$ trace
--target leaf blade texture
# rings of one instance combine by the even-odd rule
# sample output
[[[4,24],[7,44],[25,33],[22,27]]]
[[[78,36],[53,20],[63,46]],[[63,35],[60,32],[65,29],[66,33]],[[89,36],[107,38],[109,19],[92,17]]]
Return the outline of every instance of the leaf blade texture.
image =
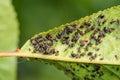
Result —
[[[73,22],[62,25],[46,32],[40,33],[36,35],[26,42],[26,44],[22,47],[21,52],[26,53],[30,53],[39,55],[42,57],[37,57],[43,59],[43,61],[45,61],[54,65],[60,69],[62,69],[69,76],[74,80],[105,80],[110,79],[119,80],[120,76],[119,75],[120,54],[119,56],[120,50],[120,46],[118,45],[120,42],[120,31],[119,33],[120,27],[120,13],[119,15],[120,6],[117,6],[101,11],[90,16],[86,16],[85,18],[82,18]],[[115,65],[109,65],[107,64],[117,64]],[[44,60],[44,59],[48,59],[49,60]],[[93,63],[97,63],[98,64],[93,64]],[[50,61],[53,60],[55,61]]]

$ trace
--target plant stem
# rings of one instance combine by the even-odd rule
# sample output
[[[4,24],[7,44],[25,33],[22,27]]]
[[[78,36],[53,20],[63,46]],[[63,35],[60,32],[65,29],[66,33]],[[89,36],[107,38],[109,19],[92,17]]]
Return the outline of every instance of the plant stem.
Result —
[[[10,57],[14,56],[19,57],[26,57],[33,58],[44,59],[53,60],[62,61],[73,62],[86,63],[90,63],[95,64],[93,63],[100,64],[109,64],[116,65],[120,65],[120,62],[114,61],[109,61],[103,60],[99,61],[101,60],[97,61],[92,60],[94,61],[92,61],[83,59],[79,59],[67,58],[59,56],[53,56],[49,55],[37,54],[26,53],[14,52],[9,52],[3,53],[5,52],[1,53],[0,52],[0,57]]]

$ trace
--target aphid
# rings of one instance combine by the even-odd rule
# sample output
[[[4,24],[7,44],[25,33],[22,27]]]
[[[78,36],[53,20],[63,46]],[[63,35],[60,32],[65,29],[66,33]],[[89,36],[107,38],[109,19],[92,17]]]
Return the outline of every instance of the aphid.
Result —
[[[102,19],[103,18],[105,17],[104,14],[100,14],[98,17]]]
[[[93,33],[94,34],[96,34],[98,31],[96,28]]]
[[[85,75],[84,80],[92,80],[87,76],[86,77]]]
[[[96,76],[97,75],[93,73],[92,75],[91,73],[91,77],[95,78]]]
[[[77,80],[74,76],[72,79],[73,80]]]
[[[40,34],[39,33],[38,38],[42,38],[44,37]]]
[[[68,35],[64,35],[63,38],[65,39],[69,39],[69,36]]]
[[[66,68],[65,70],[66,72],[70,72],[70,69]]]
[[[102,31],[100,31],[98,37],[105,37],[105,33]]]
[[[92,46],[93,45],[92,41],[88,41],[90,42],[86,45]]]
[[[115,58],[118,59],[118,57],[119,56],[115,55]]]
[[[52,37],[52,36],[49,32],[46,36],[47,39],[51,41],[53,40]]]
[[[81,51],[80,46],[78,49],[79,54]]]
[[[37,45],[33,47],[35,48],[34,49],[37,51],[39,50],[39,46]]]
[[[90,61],[95,60],[96,57],[95,56],[91,56],[89,59]]]
[[[81,26],[80,24],[80,28],[84,28],[84,27],[83,23]]]
[[[88,56],[90,56],[94,53],[92,52],[90,52],[89,51]]]
[[[73,46],[76,44],[72,43],[68,45],[71,47],[75,47]]]
[[[82,48],[85,44],[83,40],[80,40],[80,45]]]
[[[110,22],[110,24],[112,24],[116,22],[115,18],[114,20],[113,18]]]
[[[55,37],[53,40],[57,42],[59,40]]]
[[[101,31],[101,29],[99,28],[97,28],[97,31]]]
[[[73,42],[77,42],[78,38],[79,40],[78,36],[74,36],[71,41]]]
[[[49,54],[51,53],[46,50],[43,50],[42,53],[45,54]]]
[[[110,33],[116,29],[114,28],[109,28],[109,30],[108,30]]]
[[[97,73],[100,77],[104,75],[105,74],[101,71],[98,71]]]
[[[77,28],[77,32],[81,35],[84,35],[84,32],[82,30],[78,29]]]
[[[84,25],[89,26],[91,26],[90,22],[87,22],[85,19],[84,24]]]
[[[50,54],[54,54],[55,53],[55,49],[53,47],[49,52]]]
[[[91,28],[91,30],[94,30],[95,28],[94,24]]]
[[[95,50],[98,51],[101,49],[96,47],[95,46]]]
[[[77,57],[79,55],[72,52],[71,55],[73,57]]]
[[[97,40],[96,38],[96,45],[100,44],[102,41],[101,37],[100,36]]]
[[[91,34],[90,38],[92,39],[96,39],[96,38],[95,34]]]
[[[68,25],[65,29],[66,33],[69,34],[73,32],[74,28],[75,27],[69,26]]]
[[[83,51],[80,55],[80,57],[85,55],[85,53]]]
[[[118,68],[117,66],[116,71],[119,71],[119,67]]]
[[[56,51],[55,54],[55,56],[58,56],[59,55],[59,51]]]
[[[94,65],[94,67],[95,71],[96,71],[100,70],[100,66],[98,65]]]
[[[101,21],[99,20],[97,22],[99,27],[100,25],[101,27]]]
[[[100,58],[100,60],[104,60],[104,58]]]
[[[91,29],[89,28],[88,27],[85,31],[85,33],[90,32]]]
[[[104,27],[103,30],[106,34],[108,32],[108,28],[106,27]]]
[[[104,19],[102,23],[102,24],[106,24],[104,23],[108,20]]]
[[[65,40],[65,42],[68,46],[69,44],[69,40]]]
[[[117,22],[119,26],[120,24],[120,20],[117,19]]]
[[[35,38],[34,41],[35,39],[36,43],[39,43],[41,41],[39,39]]]
[[[88,51],[89,49],[88,45],[86,45],[85,50]]]
[[[72,27],[76,28],[77,24],[75,23],[71,25]]]
[[[31,45],[36,45],[37,44],[35,40],[33,39],[32,39],[29,41],[33,44]]]
[[[61,39],[61,35],[62,36],[59,32],[58,35],[56,37],[59,39]]]

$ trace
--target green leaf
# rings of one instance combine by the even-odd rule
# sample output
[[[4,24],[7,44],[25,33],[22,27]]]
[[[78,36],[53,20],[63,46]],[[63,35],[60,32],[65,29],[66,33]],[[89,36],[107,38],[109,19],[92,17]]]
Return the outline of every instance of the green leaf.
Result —
[[[17,47],[18,39],[18,23],[16,19],[16,15],[13,8],[12,3],[12,1],[10,0],[0,0],[0,52],[2,52],[15,51]],[[15,57],[10,57],[6,58],[1,58],[0,61],[0,80],[16,80],[16,66],[17,68],[16,62],[17,62]]]
[[[22,47],[21,52],[24,53],[19,55],[19,56],[23,55],[25,56],[43,59],[43,61],[46,61],[52,64],[53,64],[60,69],[62,69],[67,74],[74,80],[78,79],[83,80],[108,80],[112,79],[115,80],[119,80],[120,78],[119,66],[120,64],[120,46],[118,45],[120,42],[120,31],[119,33],[120,27],[120,13],[119,15],[120,6],[117,6],[103,11],[99,11],[99,12],[76,21],[62,25],[60,27],[50,30],[46,32],[40,33],[36,35],[26,42],[26,44]],[[55,61],[50,61],[53,60]]]

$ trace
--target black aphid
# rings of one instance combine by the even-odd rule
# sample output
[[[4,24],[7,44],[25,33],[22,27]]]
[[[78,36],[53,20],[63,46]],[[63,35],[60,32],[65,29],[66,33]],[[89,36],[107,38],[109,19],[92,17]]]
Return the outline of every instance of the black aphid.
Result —
[[[116,22],[115,18],[114,20],[113,18],[110,22],[110,24],[112,24]]]
[[[74,76],[72,79],[73,80],[77,80]]]
[[[100,14],[98,17],[102,19],[103,18],[105,17],[104,14]]]
[[[115,58],[118,59],[118,57],[119,56],[115,55]]]
[[[82,48],[85,44],[83,40],[80,40],[80,45]]]
[[[39,33],[38,38],[42,38],[44,37],[40,34]]]
[[[56,53],[55,52],[55,49],[53,48],[54,49],[50,49],[49,53],[52,54]]]
[[[100,70],[100,66],[98,65],[94,65],[94,67],[95,71],[96,71]]]
[[[98,29],[95,29],[93,33],[94,34],[96,34],[98,31]]]
[[[69,39],[69,36],[68,35],[64,35],[63,38],[65,39]]]
[[[98,51],[101,49],[96,47],[95,46],[95,50]]]
[[[81,26],[80,24],[80,28],[84,28],[84,27],[83,23]]]
[[[101,21],[99,20],[97,22],[99,27],[100,25],[101,27]]]
[[[55,56],[58,56],[59,55],[59,51],[56,51],[55,54]]]
[[[105,18],[102,23],[103,24],[105,24],[107,20]]]
[[[74,35],[71,41],[74,42],[78,42],[76,41],[80,38],[79,37],[75,35],[75,37]]]
[[[89,46],[87,45],[86,44],[85,50],[88,51],[89,50]]]
[[[100,77],[104,75],[105,74],[101,71],[98,71],[97,73]]]
[[[90,37],[92,39],[96,39],[96,38],[95,34],[91,34]]]
[[[93,45],[92,41],[88,41],[90,42],[86,45],[91,46]]]
[[[72,27],[76,28],[77,24],[75,23],[71,25]]]
[[[81,48],[79,46],[78,50],[79,54],[81,52]]]
[[[89,26],[91,26],[91,23],[86,21],[85,19],[84,24],[84,25]]]
[[[117,19],[117,22],[120,27],[120,20]]]
[[[30,41],[32,45],[36,45],[37,44],[35,40],[33,39],[30,40]]]
[[[80,55],[80,57],[84,56],[85,54],[83,51]]]
[[[65,29],[66,33],[69,34],[73,32],[74,28],[75,27],[69,26],[68,25]]]
[[[89,28],[88,27],[85,31],[85,33],[90,32],[91,29]]]
[[[73,57],[77,57],[79,55],[72,52],[71,55]]]
[[[62,34],[58,33],[56,37],[59,39],[61,39]]]
[[[112,27],[111,29],[110,27],[108,31],[110,32],[110,33],[114,31],[116,29]]]
[[[104,27],[103,30],[106,34],[108,32],[108,28],[106,27]]]
[[[96,74],[94,73],[90,75],[92,76],[91,77],[95,78],[96,76]]]
[[[93,52],[88,52],[88,56],[92,56]]]
[[[104,60],[104,58],[100,58],[100,60]]]
[[[73,46],[76,44],[72,43],[68,45],[71,47],[75,47]]]
[[[118,68],[117,66],[116,71],[119,71],[119,67]]]
[[[49,32],[46,36],[47,39],[51,41],[53,40],[52,37],[52,36]]]
[[[77,28],[77,32],[81,35],[84,35],[84,32],[82,30],[78,29]]]
[[[94,24],[91,28],[91,30],[94,30],[95,28]]]

